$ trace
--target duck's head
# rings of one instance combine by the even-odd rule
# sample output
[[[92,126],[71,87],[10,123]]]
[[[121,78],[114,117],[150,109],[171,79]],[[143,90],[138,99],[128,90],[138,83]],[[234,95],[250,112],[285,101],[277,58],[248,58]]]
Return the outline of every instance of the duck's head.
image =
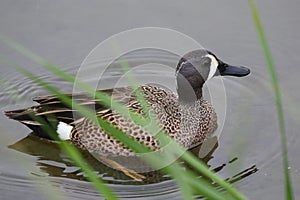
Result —
[[[212,53],[210,51],[203,49],[198,49],[200,50],[195,50],[188,53],[183,56],[178,63],[176,70],[177,87],[177,91],[179,96],[179,100],[187,103],[192,102],[202,97],[202,88],[204,83],[208,80],[215,76],[219,75],[224,76],[231,76],[242,77],[247,75],[250,73],[250,69],[240,66],[234,66],[227,64],[223,62]]]

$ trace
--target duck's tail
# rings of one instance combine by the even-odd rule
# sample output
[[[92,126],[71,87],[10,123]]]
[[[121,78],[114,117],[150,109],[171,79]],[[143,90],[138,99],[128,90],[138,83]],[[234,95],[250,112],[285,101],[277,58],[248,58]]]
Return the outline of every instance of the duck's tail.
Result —
[[[40,107],[38,106],[34,106],[29,108],[9,111],[5,111],[4,113],[8,118],[13,119],[20,122],[25,125],[33,131],[32,134],[36,135],[40,137],[48,139],[52,139],[56,136],[62,137],[61,136],[59,132],[61,132],[62,128],[62,126],[67,126],[62,129],[66,132],[65,128],[67,127],[69,132],[69,130],[72,126],[67,125],[72,121],[69,117],[65,116],[65,113],[70,113],[65,111],[68,111],[66,110],[45,111],[41,111]],[[67,136],[62,136],[64,137],[60,139],[68,139]],[[53,135],[53,134],[57,134],[58,135]]]

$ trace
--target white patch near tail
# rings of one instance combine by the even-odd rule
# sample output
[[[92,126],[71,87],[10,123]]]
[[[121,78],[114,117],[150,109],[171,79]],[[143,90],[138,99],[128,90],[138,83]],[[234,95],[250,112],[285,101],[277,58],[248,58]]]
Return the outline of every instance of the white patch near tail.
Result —
[[[63,140],[69,140],[70,138],[71,131],[73,128],[74,127],[63,122],[59,122],[59,124],[58,124],[56,132],[57,132],[60,139]]]

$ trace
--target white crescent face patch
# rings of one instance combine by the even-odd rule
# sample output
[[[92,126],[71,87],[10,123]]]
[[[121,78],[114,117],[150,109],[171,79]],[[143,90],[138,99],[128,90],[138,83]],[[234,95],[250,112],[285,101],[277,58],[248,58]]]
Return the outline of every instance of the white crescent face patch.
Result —
[[[217,70],[217,68],[219,64],[216,58],[214,58],[216,57],[210,54],[209,54],[204,57],[209,57],[211,60],[210,69],[209,74],[207,80],[210,80],[215,74]]]

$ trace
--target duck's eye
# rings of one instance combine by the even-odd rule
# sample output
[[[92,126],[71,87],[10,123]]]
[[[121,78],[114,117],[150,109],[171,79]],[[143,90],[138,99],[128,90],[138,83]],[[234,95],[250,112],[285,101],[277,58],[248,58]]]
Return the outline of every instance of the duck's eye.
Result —
[[[205,67],[210,67],[211,63],[211,58],[207,57],[203,57],[205,58],[202,58],[202,65]]]

